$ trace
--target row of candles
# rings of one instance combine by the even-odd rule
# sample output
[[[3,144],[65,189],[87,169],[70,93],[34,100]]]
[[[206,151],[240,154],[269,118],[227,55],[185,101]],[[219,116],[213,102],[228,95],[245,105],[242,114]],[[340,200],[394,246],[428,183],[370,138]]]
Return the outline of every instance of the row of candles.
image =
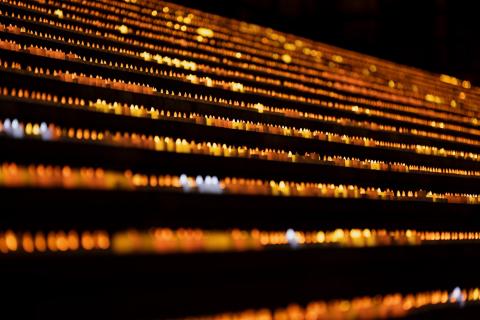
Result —
[[[282,308],[268,309],[253,309],[237,312],[225,313],[213,315],[188,317],[183,320],[324,320],[383,319],[401,318],[413,314],[420,316],[421,312],[433,308],[449,307],[456,308],[462,307],[468,304],[478,303],[480,299],[480,288],[463,289],[456,287],[452,290],[439,290],[406,294],[404,293],[359,297],[351,299],[342,299],[326,301],[314,301],[304,306],[294,303]]]
[[[3,163],[0,167],[0,186],[9,187],[57,188],[78,189],[119,190],[131,191],[138,190],[168,190],[181,192],[220,193],[243,195],[253,195],[295,197],[308,197],[364,199],[395,201],[425,201],[451,203],[474,204],[480,203],[480,198],[479,194],[453,193],[435,193],[423,190],[397,190],[368,187],[363,187],[355,185],[340,185],[312,182],[266,181],[258,179],[250,179],[235,177],[228,177],[221,179],[209,176],[165,175],[150,175],[138,173],[132,173],[129,169],[123,172],[96,168],[72,168],[68,166],[33,165],[23,166],[12,163]]]
[[[354,99],[351,101],[356,101],[356,103],[363,103],[378,104],[378,99],[382,98],[384,96],[377,96],[376,95],[375,100],[371,100],[365,99],[355,100],[355,98],[342,96],[343,95],[340,95],[336,98],[347,99]],[[343,88],[341,89],[345,90],[348,88],[352,89],[352,85],[345,85],[339,84],[338,83],[337,88]],[[358,93],[362,91],[364,91],[364,89],[356,89],[356,91],[351,93]],[[419,108],[416,108],[417,112],[422,112],[423,108],[417,109]],[[389,103],[387,103],[383,105],[386,107],[391,107]],[[398,106],[396,107],[401,107],[401,109],[405,109],[405,106]],[[331,96],[332,92],[328,92],[328,96]],[[429,96],[434,96],[430,94]],[[134,42],[137,43],[138,41]]]
[[[229,230],[210,230],[183,228],[178,229],[164,228],[157,227],[146,230],[130,229],[111,233],[104,230],[82,231],[77,230],[37,231],[24,231],[20,232],[9,230],[0,233],[0,253],[21,253],[25,254],[55,252],[73,252],[84,253],[92,251],[99,251],[122,255],[145,253],[153,254],[242,251],[257,250],[266,250],[278,247],[296,249],[307,247],[317,248],[326,247],[341,247],[355,248],[385,246],[415,246],[462,242],[475,242],[480,240],[480,232],[424,231],[408,230],[340,229],[321,231],[301,231],[290,229],[282,231],[250,230],[233,229]]]
[[[36,123],[24,123],[17,120],[17,119],[0,121],[0,136],[4,134],[14,138],[37,137],[43,140],[82,141],[86,141],[102,145],[108,145],[120,147],[132,147],[167,152],[200,154],[214,156],[231,157],[268,160],[298,163],[325,164],[346,167],[386,171],[409,172],[419,172],[467,176],[472,177],[480,177],[480,171],[459,169],[413,165],[399,162],[387,162],[383,161],[340,156],[323,156],[315,152],[298,153],[294,151],[252,148],[244,145],[240,146],[221,144],[222,143],[188,141],[184,139],[124,132],[112,132],[105,130],[93,130],[77,128],[63,128],[51,123],[48,126],[46,122]]]

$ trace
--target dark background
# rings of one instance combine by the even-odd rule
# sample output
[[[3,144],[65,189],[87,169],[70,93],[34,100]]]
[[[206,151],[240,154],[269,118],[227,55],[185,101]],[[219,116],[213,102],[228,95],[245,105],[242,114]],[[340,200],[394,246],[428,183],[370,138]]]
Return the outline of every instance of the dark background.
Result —
[[[476,85],[480,85],[480,14],[476,0],[311,0],[171,0],[177,3],[217,14],[251,22],[290,33],[296,34],[330,44],[439,73],[444,73],[472,81]]]

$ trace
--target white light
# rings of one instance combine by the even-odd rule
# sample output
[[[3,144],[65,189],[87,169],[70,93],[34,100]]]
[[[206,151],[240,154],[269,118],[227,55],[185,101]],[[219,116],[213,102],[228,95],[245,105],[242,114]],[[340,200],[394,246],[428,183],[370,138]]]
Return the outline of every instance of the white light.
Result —
[[[182,174],[179,179],[181,184],[183,185],[188,184],[188,177],[184,174]]]
[[[187,175],[183,174],[179,176],[179,181],[182,187],[184,192],[189,192],[191,189],[191,185],[190,187]]]
[[[450,295],[450,299],[457,303],[462,307],[465,305],[466,298],[463,294],[460,287],[456,287],[451,293]]]
[[[23,138],[24,134],[23,130],[23,126],[20,126],[20,125],[17,119],[14,119],[12,122],[12,131],[11,133],[14,138]]]
[[[7,118],[4,122],[4,129],[6,133],[10,135],[11,133],[12,128],[11,127],[11,123],[10,119]]]
[[[299,244],[296,232],[292,229],[291,228],[287,230],[285,236],[286,234],[286,238],[289,244],[292,248],[297,248]]]
[[[51,140],[53,135],[52,133],[45,122],[42,122],[40,126],[40,133],[43,140]]]

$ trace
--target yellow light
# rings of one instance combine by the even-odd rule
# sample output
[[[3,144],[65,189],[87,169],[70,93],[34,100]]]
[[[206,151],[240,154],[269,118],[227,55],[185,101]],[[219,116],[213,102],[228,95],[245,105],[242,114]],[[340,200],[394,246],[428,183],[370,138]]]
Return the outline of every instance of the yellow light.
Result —
[[[338,241],[343,240],[344,236],[344,231],[341,229],[337,229],[333,232],[332,237],[333,235],[333,241]]]
[[[332,58],[332,60],[338,63],[343,63],[343,57],[339,55],[333,55]]]
[[[129,32],[129,28],[125,25],[120,25],[122,26],[118,26],[118,29],[121,34],[128,34]]]
[[[197,29],[197,34],[198,34],[203,37],[211,38],[215,35],[214,34],[213,30],[207,28],[201,27]]]
[[[231,90],[237,92],[244,92],[244,88],[243,84],[234,82],[232,83],[231,84]]]
[[[292,60],[291,56],[287,54],[283,54],[281,57],[282,61],[286,63],[287,63],[287,64],[292,62]]]
[[[33,131],[33,127],[31,123],[27,123],[27,125],[25,127],[25,132],[27,135],[31,135]]]
[[[149,53],[145,51],[146,52],[143,52],[139,55],[146,61],[151,61],[152,59],[152,55]]]
[[[355,238],[360,238],[362,235],[362,231],[358,229],[352,229],[350,232],[350,237]]]
[[[440,81],[444,82],[445,83],[458,86],[459,84],[459,80],[457,78],[443,74],[441,75],[440,76]]]
[[[325,233],[321,231],[319,231],[318,233],[317,231],[316,238],[317,242],[319,243],[323,243],[325,240]]]
[[[157,10],[153,10],[151,13],[152,16],[154,17],[158,15],[158,14]]]
[[[285,43],[284,46],[285,49],[290,51],[294,51],[296,50],[296,46],[294,44],[290,43]]]
[[[264,111],[264,105],[260,103],[255,104],[254,106],[257,110],[259,113],[263,113]]]
[[[443,99],[441,97],[430,94],[426,94],[425,96],[425,100],[431,102],[441,104],[439,103],[443,103]]]
[[[54,11],[54,15],[61,19],[65,18],[64,17],[63,11],[61,9],[57,9]]]

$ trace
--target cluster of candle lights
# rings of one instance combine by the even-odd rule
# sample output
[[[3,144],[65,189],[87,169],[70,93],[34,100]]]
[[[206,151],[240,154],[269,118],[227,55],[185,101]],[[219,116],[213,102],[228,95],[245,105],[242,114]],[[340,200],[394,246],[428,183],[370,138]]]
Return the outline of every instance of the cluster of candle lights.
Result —
[[[473,134],[480,134],[480,130],[447,123],[442,120],[428,120],[402,115],[392,114],[379,110],[351,105],[344,105],[340,103],[334,104],[319,100],[309,102],[326,107],[337,108],[351,113],[373,115],[395,120],[405,121],[414,124],[420,124],[426,126],[437,128],[446,129]],[[180,80],[186,80],[196,84],[203,84],[209,87],[217,86],[228,90],[244,92],[250,87],[237,82],[229,82],[213,80],[209,77],[198,77],[194,75],[155,69],[146,67],[139,67],[129,64],[106,62],[108,61],[82,57],[84,62],[97,63],[101,65],[105,65],[114,66],[123,70],[127,69],[149,73],[156,75],[174,77]],[[75,81],[80,83],[127,90],[134,92],[152,93],[157,90],[147,85],[145,90],[134,85],[119,83],[114,79],[113,84],[99,76],[94,77],[92,76],[86,78],[82,75],[76,76],[74,72],[72,77],[68,71],[55,70],[53,71],[47,69],[44,74],[54,74],[61,79],[65,81]],[[153,56],[145,52],[138,54],[147,60],[167,61],[169,65],[181,66],[188,69],[191,63],[157,55]],[[322,116],[315,113],[304,113],[297,110],[287,110],[284,108],[262,106],[262,110],[269,111],[273,110],[285,114],[317,119]],[[479,141],[471,139],[426,131],[422,135],[431,137],[444,139],[466,143],[474,143]],[[37,54],[44,52],[46,56],[56,56],[60,55],[64,58],[70,56],[80,58],[72,54],[67,54],[58,50],[49,50],[30,46],[24,50],[28,52],[37,52]],[[21,50],[21,46],[8,41],[2,41],[0,45],[7,49]],[[469,117],[465,119],[453,119],[469,123],[476,123],[476,118]],[[35,68],[36,72],[44,73],[43,68]],[[409,131],[412,134],[418,134],[419,129]],[[399,128],[399,132],[405,132],[406,128]],[[240,105],[245,103],[248,108],[248,103],[240,102],[236,102]],[[195,63],[191,68],[196,69]],[[288,86],[288,82],[282,85]],[[413,107],[412,112],[417,111]],[[211,100],[215,101],[215,97]]]
[[[1,81],[0,100],[7,102],[8,114],[0,116],[0,137],[15,145],[14,139],[42,140],[54,147],[67,143],[87,148],[91,145],[120,148],[126,153],[139,149],[194,158],[191,154],[214,157],[246,159],[253,166],[263,161],[292,163],[292,168],[299,163],[365,170],[402,172],[417,180],[428,174],[440,179],[447,175],[478,180],[480,169],[475,167],[480,159],[480,89],[466,80],[446,75],[436,75],[250,24],[223,18],[162,1],[140,0],[0,0],[0,51],[4,52],[0,60],[0,73],[30,78],[29,86]],[[146,230],[84,230],[16,231],[4,225],[0,235],[0,259],[18,255],[61,254],[142,255],[314,248],[350,248],[480,243],[480,232],[465,231],[379,230],[369,229],[297,230],[218,230],[154,228]],[[304,181],[286,181],[280,174],[273,180],[239,177],[232,171],[230,176],[201,175],[203,168],[189,167],[189,174],[148,173],[134,172],[128,168],[89,167],[43,164],[33,159],[27,163],[0,162],[0,189],[67,189],[125,193],[180,194],[200,193],[209,202],[225,195],[235,195],[239,199],[259,197],[301,197],[336,198],[345,201],[411,201],[412,206],[419,202],[433,202],[474,206],[480,203],[480,194],[407,189],[395,186],[394,180],[385,188],[362,185]],[[400,317],[429,306],[461,304],[480,300],[480,288],[456,289],[452,292],[441,290],[411,294],[397,294],[330,301],[317,301],[304,306],[293,304],[285,308],[253,310],[195,317],[190,319],[234,320],[343,319]],[[64,120],[53,112],[54,121],[46,121],[44,111],[48,109],[110,120],[64,125]],[[108,129],[116,119],[141,123],[136,117],[156,126],[121,130]],[[200,133],[193,139],[184,137],[185,133],[161,135],[163,124],[169,131],[182,122]],[[27,105],[43,108],[42,115],[11,115],[11,106],[21,108]],[[369,156],[375,148],[398,155],[402,160],[379,160]],[[232,138],[247,132],[260,142],[226,143]],[[225,132],[220,142],[202,136],[202,132]],[[419,161],[407,160],[413,154],[436,165],[421,165]],[[362,158],[347,155],[354,150],[366,155]],[[339,147],[337,156],[323,147]]]
[[[143,106],[123,104],[115,102],[112,104],[100,99],[94,102],[88,102],[88,108],[98,111],[117,114],[155,119],[163,118],[189,120],[201,124],[239,130],[262,132],[287,136],[291,136],[328,141],[339,143],[352,144],[369,147],[380,147],[392,149],[407,150],[417,153],[445,157],[463,158],[476,161],[480,158],[478,154],[471,152],[466,152],[458,150],[450,150],[433,146],[414,144],[397,143],[393,142],[377,140],[371,138],[352,136],[302,128],[298,129],[293,127],[273,125],[259,122],[256,123],[239,120],[231,120],[208,115],[204,116],[194,113],[190,113],[187,117],[186,113],[166,111],[151,107],[148,109]],[[49,102],[59,103],[76,107],[86,107],[86,103],[84,99],[69,97],[59,97],[58,95],[35,91],[30,92],[26,89],[10,89],[5,87],[0,89],[0,94],[7,96],[18,97],[24,99],[31,99]]]
[[[428,111],[423,110],[418,108],[409,108],[410,112],[424,112],[422,113],[428,112],[432,113],[432,110]],[[355,100],[356,103],[369,103],[373,105],[377,102],[374,102],[363,99],[360,100]],[[152,55],[147,52],[143,52],[141,53],[137,53],[138,57],[139,56],[143,54],[144,59],[146,57],[152,57]],[[342,87],[349,88],[352,86],[351,84],[347,86],[339,84],[336,84],[336,87]],[[447,110],[451,113],[449,115],[448,113],[449,118],[453,118],[457,117],[454,115],[450,109]],[[405,110],[409,109],[405,106],[397,106],[397,109]],[[325,94],[329,97],[333,97],[331,92],[326,92],[325,90]],[[351,99],[351,97],[339,96],[336,98],[341,98],[345,99],[346,98]],[[471,121],[471,116],[470,119],[466,118],[464,120],[468,123],[472,122]],[[289,86],[288,82],[283,85]],[[256,80],[261,82],[257,76]],[[141,47],[141,45],[137,43],[136,45]],[[292,83],[293,86],[300,87]],[[385,98],[380,96],[375,98]],[[267,81],[271,83],[276,81]],[[352,92],[355,93],[359,93],[357,92]],[[447,114],[444,114],[445,117]]]
[[[96,168],[77,168],[43,165],[20,166],[14,163],[5,163],[0,166],[0,186],[9,187],[67,188],[72,189],[127,190],[167,190],[187,192],[214,193],[223,193],[243,195],[314,197],[365,199],[396,201],[427,201],[453,203],[476,204],[480,203],[480,196],[476,194],[454,193],[435,193],[423,190],[397,190],[368,187],[362,187],[354,185],[339,185],[324,183],[281,181],[227,177],[219,180],[216,176],[204,176],[190,177],[183,174],[179,176],[171,175],[152,175],[133,173],[129,170],[123,172]]]
[[[404,317],[414,312],[418,312],[426,310],[430,307],[446,306],[457,307],[463,306],[467,303],[477,303],[480,299],[480,288],[463,289],[456,287],[452,291],[442,290],[404,294],[399,293],[384,295],[357,297],[359,298],[327,301],[314,301],[305,306],[297,304],[292,304],[284,308],[270,309],[246,310],[242,312],[238,312],[226,313],[208,316],[201,316],[184,318],[184,320],[270,320],[327,319],[345,320],[358,319],[387,319]]]
[[[217,18],[200,13],[188,14],[179,9],[174,12],[165,5],[162,10],[151,9],[149,3],[117,3],[107,0],[86,4],[79,0],[60,2],[55,0],[27,2],[19,0],[3,0],[4,4],[18,8],[15,12],[6,7],[1,12],[18,24],[0,25],[0,32],[17,35],[16,40],[0,40],[0,48],[75,63],[91,64],[159,77],[166,77],[203,86],[221,88],[241,94],[252,94],[260,99],[267,96],[282,100],[349,111],[353,118],[330,116],[279,105],[275,101],[270,105],[207,95],[158,88],[148,83],[138,83],[123,79],[112,79],[101,75],[70,72],[67,67],[51,68],[39,65],[26,65],[15,61],[2,61],[2,67],[83,85],[107,88],[139,94],[175,96],[185,100],[196,100],[233,107],[246,108],[259,113],[272,113],[295,118],[304,118],[350,126],[432,138],[432,145],[407,144],[267,123],[225,119],[214,115],[168,111],[100,100],[85,102],[83,98],[59,97],[53,93],[29,92],[25,89],[2,88],[3,95],[78,106],[105,112],[156,119],[185,120],[198,124],[364,146],[413,151],[422,154],[479,161],[479,155],[473,152],[436,147],[434,141],[447,141],[470,145],[480,145],[477,139],[456,134],[480,135],[480,130],[475,128],[477,112],[470,103],[477,101],[477,90],[467,81],[444,75],[438,80],[409,68],[390,65],[384,62],[339,50],[335,53],[327,46],[320,45],[321,51],[310,48],[314,43],[304,39],[290,40],[291,36],[267,31],[267,37],[259,38],[262,33],[259,27],[240,24],[237,32],[216,24]],[[260,149],[250,147],[191,141],[179,138],[153,136],[140,133],[123,133],[59,127],[52,124],[27,124],[5,120],[0,129],[11,137],[38,136],[45,140],[59,139],[88,140],[121,146],[140,147],[161,151],[208,154],[215,156],[257,158],[276,161],[330,163],[339,166],[408,172],[413,171],[478,176],[478,171],[407,164],[339,156],[322,156],[315,152],[301,154],[288,150]],[[477,195],[451,194],[435,194],[423,191],[397,191],[347,186],[320,187],[310,183],[268,182],[238,178],[209,179],[219,186],[209,191],[256,194],[305,195],[360,197],[384,199],[431,199],[438,201],[476,203]],[[446,130],[454,134],[354,120],[356,114],[363,114]],[[84,33],[81,42],[73,33],[62,34],[50,26],[47,32],[40,32],[23,25],[17,18]],[[184,178],[175,177],[184,189],[198,189],[198,178]],[[393,69],[398,73],[414,75],[410,85],[390,76]],[[156,179],[141,177],[142,187],[155,187]],[[27,35],[39,36],[47,45],[30,44]],[[125,16],[120,26],[111,16],[119,10]],[[457,96],[463,101],[461,109],[449,102]],[[66,45],[72,51],[66,51],[55,46],[56,41]],[[96,58],[95,51],[109,54],[111,58]],[[98,40],[100,34],[110,42],[100,46]],[[81,54],[75,53],[75,45],[86,49]],[[295,93],[282,93],[281,88],[291,88]],[[132,185],[128,179],[118,185]],[[117,177],[126,177],[121,173],[110,173]],[[7,185],[16,179],[5,179]],[[89,178],[81,181],[89,185]]]
[[[39,123],[24,123],[14,120],[7,119],[0,123],[0,135],[3,133],[14,138],[37,137],[43,140],[82,141],[94,142],[103,145],[111,145],[119,147],[133,147],[166,152],[199,154],[215,156],[269,160],[298,163],[325,164],[363,169],[405,172],[418,172],[433,173],[480,177],[480,171],[449,168],[439,168],[388,162],[337,156],[322,156],[316,152],[299,154],[291,151],[281,150],[250,148],[246,146],[235,146],[212,142],[197,142],[184,139],[124,132],[118,132],[102,131],[76,128],[63,128],[53,124]]]
[[[337,53],[333,54],[326,53],[332,49],[315,43],[315,47],[324,47],[322,52],[303,46],[310,41],[304,39],[285,42],[288,35],[280,35],[267,29],[266,33],[271,37],[264,37],[259,41],[251,41],[263,33],[257,27],[247,28],[240,26],[239,30],[256,30],[252,40],[246,33],[225,28],[223,32],[218,31],[219,26],[206,19],[202,19],[202,14],[182,16],[179,12],[184,12],[184,8],[174,12],[158,10],[161,14],[153,16],[147,13],[130,15],[125,19],[131,27],[108,24],[102,25],[102,29],[119,31],[123,34],[127,34],[134,29],[151,30],[155,32],[135,31],[135,36],[145,39],[160,39],[164,41],[170,41],[170,44],[181,43],[185,46],[198,48],[226,56],[254,62],[261,62],[266,65],[285,70],[284,66],[280,63],[271,61],[272,58],[290,62],[294,59],[296,63],[288,68],[299,66],[312,72],[329,70],[334,67],[336,72],[344,77],[344,81],[354,82],[358,78],[363,78],[371,72],[376,74],[377,79],[384,76],[383,72],[373,64],[367,65],[368,73],[365,73],[365,64],[375,60],[367,56],[360,67],[358,63],[363,57],[348,52],[349,57]],[[105,3],[84,4],[79,1],[69,1],[73,3],[79,3],[83,6],[88,6],[92,7],[91,14],[106,22],[112,22],[111,17],[96,9],[113,12],[115,7],[124,9],[121,4],[110,1],[104,1]],[[87,25],[94,21],[82,18],[77,14],[81,9],[77,6],[51,1],[51,5],[61,6],[73,14],[66,13],[65,20],[61,9],[62,20],[78,21]],[[411,69],[405,72],[415,73],[416,78],[424,80],[423,84],[438,94],[440,89],[433,86],[434,82],[453,84],[452,80],[447,82],[445,77],[436,78],[430,77]],[[281,55],[275,53],[272,55],[272,48],[266,43],[279,39],[284,41],[280,44],[289,52]],[[43,13],[53,13],[55,17],[59,16],[41,5],[11,1],[15,4],[25,6]],[[386,86],[397,90],[390,90],[390,94],[402,92],[404,87],[399,81],[392,84],[391,79]],[[361,73],[353,72],[348,75],[342,67],[346,63],[360,69]],[[389,70],[388,76],[392,76],[393,66],[376,60],[377,65],[382,65],[382,69]],[[197,19],[209,25],[209,28],[202,27],[191,30],[190,23],[201,25],[201,22],[195,23]],[[423,98],[418,86],[412,86],[411,94],[417,94],[419,99]],[[458,92],[450,86],[441,88],[444,94]],[[468,81],[456,81],[456,87],[460,82],[463,88],[472,89]],[[119,37],[114,33],[109,32],[109,36],[113,39],[132,40],[126,37]],[[303,59],[304,55],[308,56],[312,52],[316,59]],[[403,69],[395,65],[395,69],[403,77]],[[188,24],[182,24],[177,20],[188,21]],[[200,44],[204,39],[209,45]],[[141,7],[127,9],[137,11]],[[153,7],[150,12],[158,12]],[[233,31],[235,36],[227,36]],[[236,24],[229,20],[229,25]],[[267,59],[259,58],[264,55]],[[412,82],[419,81],[414,78]],[[327,63],[328,68],[322,63]],[[168,9],[167,5],[164,9]]]
[[[462,143],[477,145],[479,142],[475,140],[435,133],[421,130],[387,126],[375,123],[362,121],[361,122],[345,118],[339,118],[332,116],[313,116],[304,113],[305,117],[346,126],[351,126],[365,128],[369,128],[376,131],[399,132],[423,136],[450,141],[458,141]],[[164,113],[153,107],[148,108],[133,105],[125,107],[125,104],[117,103],[108,103],[99,99],[95,102],[90,102],[89,106],[94,108],[99,111],[112,112],[119,114],[156,118],[160,115],[164,117]],[[0,90],[3,95],[17,96],[21,98],[28,98],[47,101],[59,102],[63,104],[72,104],[82,106],[86,105],[84,99],[69,97],[63,97],[59,98],[58,95],[35,91],[30,94],[27,89],[4,88]],[[256,125],[252,123],[240,120],[232,120],[240,125],[227,125],[228,122],[233,122],[228,119],[215,117],[216,116],[207,115],[202,118],[212,119],[211,121],[199,120],[202,124],[206,123],[214,126],[217,118],[222,127],[242,128],[242,124],[247,124]],[[290,127],[258,123],[254,131],[260,130],[265,132],[278,134],[284,132],[295,131],[295,128]],[[246,107],[255,109],[263,113],[270,108],[259,104],[247,104]],[[306,128],[296,130],[307,134],[301,134],[305,137],[315,134],[318,130],[312,131]],[[322,136],[340,136],[337,134],[333,133],[323,132]],[[374,139],[362,137],[364,140],[375,141]],[[388,144],[389,142],[378,141],[378,144]],[[167,94],[175,95],[175,93],[166,91]],[[200,99],[208,100],[207,97],[200,97]],[[402,145],[401,148],[406,148]],[[308,133],[313,132],[313,134]],[[424,147],[429,148],[429,146]]]
[[[333,104],[322,101],[314,101],[319,105],[339,108],[356,113],[364,113],[370,115],[376,115],[392,119],[405,121],[443,129],[447,129],[474,134],[478,134],[480,130],[460,126],[439,121],[426,120],[398,115],[386,113],[382,111],[356,106],[344,106],[337,103]],[[152,93],[157,90],[147,85],[145,86],[136,84],[126,83],[114,79],[113,83],[98,76],[94,77],[90,77],[82,75],[70,74],[67,70],[65,73],[61,71],[49,71],[47,68],[46,74],[54,74],[66,81],[75,81],[79,83],[103,86],[132,91],[133,92]],[[384,126],[379,129],[423,136],[444,140],[476,145],[478,145],[478,141],[473,139],[415,129],[399,128]],[[67,54],[58,50],[48,50],[30,46],[24,50],[28,52],[35,52],[39,53],[52,52],[46,56],[55,56],[62,55],[63,58],[70,56],[72,59],[79,56],[72,54]],[[303,117],[312,118],[323,118],[321,115],[290,110],[280,109],[281,113]],[[173,64],[179,66],[190,66],[191,62],[182,61],[156,55],[156,61],[168,61],[169,64]],[[191,81],[197,83],[201,81],[209,86],[213,86],[216,82],[209,78],[201,78],[191,75],[186,76],[184,73],[183,78]],[[236,91],[244,91],[246,87],[241,84],[233,82],[228,83],[221,81],[219,86]],[[378,131],[379,125],[374,123],[358,122],[349,120],[349,125],[366,126]],[[8,41],[2,41],[0,44],[7,49],[21,50],[21,46]],[[155,75],[174,76],[179,77],[180,74],[155,69]],[[277,107],[274,108],[262,105],[261,111],[277,111]],[[150,57],[146,60],[153,60],[151,55],[144,52],[138,55],[145,57]],[[476,118],[467,117],[467,123],[476,122]],[[43,73],[43,68],[35,68],[35,73]],[[138,69],[132,65],[127,64],[126,67]],[[100,64],[106,64],[106,61],[100,60]],[[191,69],[197,69],[194,63]],[[119,65],[123,68],[123,62]],[[139,69],[143,72],[143,66]],[[89,59],[83,58],[84,62]],[[243,101],[237,104],[244,104]],[[92,57],[89,62],[93,62]],[[153,72],[152,67],[149,72]],[[147,67],[144,71],[148,71]],[[213,101],[217,101],[214,97]]]
[[[407,230],[338,229],[323,231],[301,231],[290,229],[285,231],[245,230],[207,230],[183,228],[179,229],[163,228],[152,228],[148,230],[142,230],[130,229],[111,233],[104,230],[84,231],[73,230],[65,231],[30,231],[16,232],[10,229],[0,233],[0,253],[5,254],[59,253],[68,252],[86,253],[92,251],[104,252],[117,255],[140,254],[159,254],[205,252],[217,252],[263,250],[278,248],[286,248],[297,249],[313,247],[317,248],[326,247],[356,248],[386,246],[409,246],[432,245],[446,243],[471,242],[480,241],[480,232],[425,231]]]

